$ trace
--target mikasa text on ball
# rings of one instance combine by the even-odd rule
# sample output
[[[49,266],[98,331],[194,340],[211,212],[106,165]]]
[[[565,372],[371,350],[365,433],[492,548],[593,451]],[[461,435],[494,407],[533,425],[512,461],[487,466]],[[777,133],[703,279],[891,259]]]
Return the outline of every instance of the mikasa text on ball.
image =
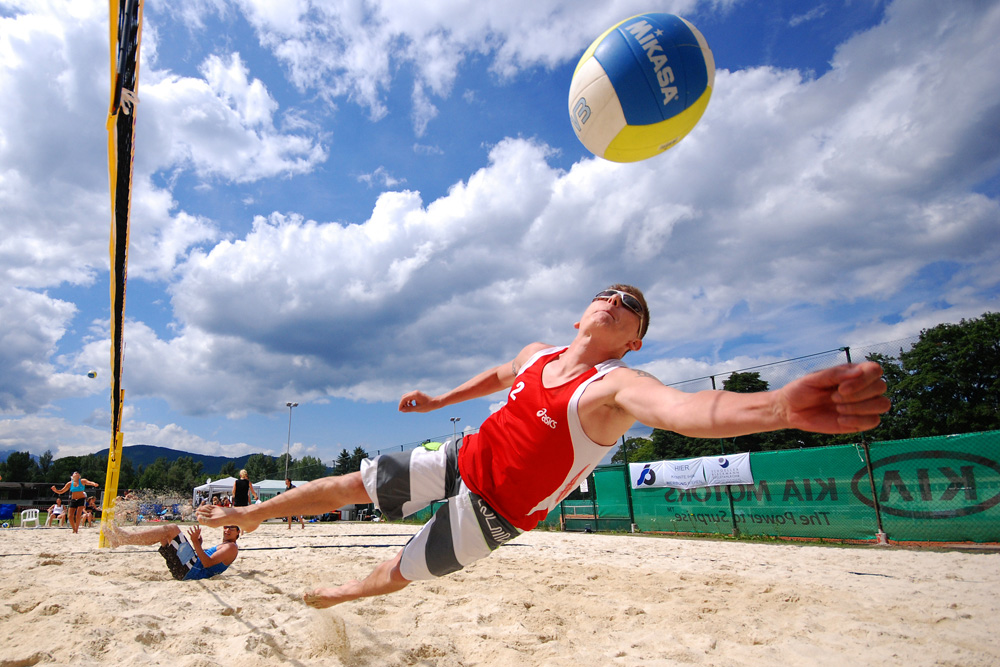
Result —
[[[639,161],[661,153],[677,143],[692,130],[705,111],[714,86],[715,67],[712,53],[700,32],[686,20],[670,14],[650,13],[635,16],[616,24],[596,39],[584,53],[576,67],[569,91],[569,111],[574,130],[585,147],[599,157],[618,162]]]

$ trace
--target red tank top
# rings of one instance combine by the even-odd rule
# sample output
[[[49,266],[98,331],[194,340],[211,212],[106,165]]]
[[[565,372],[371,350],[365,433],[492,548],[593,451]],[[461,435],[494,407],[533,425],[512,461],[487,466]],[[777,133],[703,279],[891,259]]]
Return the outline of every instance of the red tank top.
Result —
[[[591,440],[583,431],[578,414],[578,402],[587,386],[615,368],[626,367],[618,358],[604,362],[560,386],[545,389],[542,382],[542,369],[567,348],[561,347],[543,350],[534,355],[520,370],[508,394],[507,404],[484,422],[478,434],[466,437],[459,452],[459,468],[462,479],[471,491],[479,495],[513,525],[523,530],[531,530],[596,467],[610,449]]]

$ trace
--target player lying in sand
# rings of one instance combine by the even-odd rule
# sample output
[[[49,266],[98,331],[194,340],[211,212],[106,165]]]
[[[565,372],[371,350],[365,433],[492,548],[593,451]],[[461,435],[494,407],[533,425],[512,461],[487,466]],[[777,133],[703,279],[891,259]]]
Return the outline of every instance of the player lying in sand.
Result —
[[[104,527],[109,544],[114,548],[125,544],[149,546],[160,543],[159,553],[163,556],[174,579],[181,580],[190,580],[210,578],[222,573],[232,564],[238,555],[239,549],[237,542],[242,529],[235,525],[224,526],[222,543],[206,550],[202,546],[201,528],[197,526],[189,528],[187,538],[177,525],[169,524],[127,531],[116,527],[113,523],[107,523]]]
[[[415,390],[402,395],[399,411],[426,412],[509,388],[506,405],[488,418],[478,432],[433,451],[421,447],[364,461],[360,472],[313,481],[258,505],[236,508],[202,507],[196,513],[204,525],[236,524],[250,531],[266,519],[294,515],[318,515],[349,503],[374,503],[388,519],[400,518],[439,500],[448,500],[395,557],[380,564],[363,580],[305,592],[304,601],[317,608],[400,590],[413,581],[443,576],[488,555],[501,544],[534,527],[588,475],[635,422],[693,437],[724,438],[788,428],[825,433],[851,433],[875,427],[889,407],[880,365],[870,362],[827,369],[802,377],[777,390],[752,394],[711,391],[690,394],[665,386],[648,373],[630,369],[620,360],[627,352],[640,350],[650,315],[641,291],[628,285],[615,285],[597,294],[574,326],[578,332],[568,347],[554,348],[540,342],[526,346],[512,361],[488,370],[436,398]]]

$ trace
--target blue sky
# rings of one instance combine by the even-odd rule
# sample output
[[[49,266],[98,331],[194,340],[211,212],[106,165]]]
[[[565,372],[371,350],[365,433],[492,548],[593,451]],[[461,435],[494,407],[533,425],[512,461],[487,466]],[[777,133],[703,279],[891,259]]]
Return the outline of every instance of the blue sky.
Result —
[[[568,342],[591,294],[612,281],[643,286],[653,313],[644,348],[626,360],[669,383],[840,347],[890,341],[999,308],[1000,4],[989,2],[560,1],[337,3],[200,0],[178,3],[149,0],[145,7],[125,336],[125,441],[217,455],[284,452],[293,400],[291,452],[332,461],[342,449],[384,450],[451,433],[453,424],[475,428],[503,401],[502,394],[427,415],[400,415],[395,406],[405,390],[443,391],[516,354],[529,341]],[[105,123],[109,96],[107,4],[83,0],[0,2],[0,447],[62,456],[101,451],[109,439],[108,191]],[[567,90],[576,60],[606,27],[645,10],[677,13],[697,25],[714,51],[717,86],[702,122],[680,145],[651,160],[624,166],[594,158],[577,142],[567,117]]]

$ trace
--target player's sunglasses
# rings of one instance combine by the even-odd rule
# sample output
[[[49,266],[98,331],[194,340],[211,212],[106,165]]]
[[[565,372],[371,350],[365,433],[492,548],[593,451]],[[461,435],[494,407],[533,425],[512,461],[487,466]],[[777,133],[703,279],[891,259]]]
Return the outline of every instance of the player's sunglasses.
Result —
[[[593,300],[604,299],[611,299],[616,296],[620,297],[622,304],[629,310],[638,316],[640,320],[640,330],[641,330],[644,317],[642,305],[636,297],[626,292],[618,290],[609,289],[600,292],[595,296]]]

